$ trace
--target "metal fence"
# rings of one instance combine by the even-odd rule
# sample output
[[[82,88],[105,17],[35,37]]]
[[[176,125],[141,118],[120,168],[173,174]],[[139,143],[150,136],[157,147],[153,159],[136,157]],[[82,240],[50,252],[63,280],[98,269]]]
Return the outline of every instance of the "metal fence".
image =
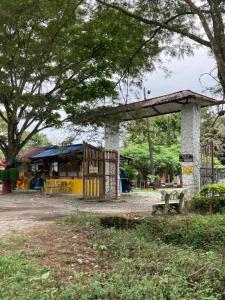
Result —
[[[214,162],[214,147],[213,142],[209,142],[201,145],[201,159],[200,178],[200,182],[201,186],[208,184],[214,183],[215,179]]]

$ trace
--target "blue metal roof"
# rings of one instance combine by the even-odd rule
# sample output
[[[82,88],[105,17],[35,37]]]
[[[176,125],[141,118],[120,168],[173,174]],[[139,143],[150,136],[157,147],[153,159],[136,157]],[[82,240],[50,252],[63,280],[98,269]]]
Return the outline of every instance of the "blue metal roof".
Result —
[[[67,154],[71,152],[78,151],[82,151],[83,144],[77,144],[73,145],[62,147],[55,146],[55,147],[48,148],[39,153],[35,155],[30,157],[32,159],[46,158],[49,157],[58,156]]]

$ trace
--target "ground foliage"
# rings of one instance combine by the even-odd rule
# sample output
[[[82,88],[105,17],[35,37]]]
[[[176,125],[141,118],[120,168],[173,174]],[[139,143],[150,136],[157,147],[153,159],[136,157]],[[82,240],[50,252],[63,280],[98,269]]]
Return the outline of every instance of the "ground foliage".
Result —
[[[204,213],[208,212],[210,206],[213,213],[224,213],[225,211],[225,185],[223,184],[209,184],[203,186],[198,194],[193,197],[190,202],[191,208],[196,211]]]
[[[88,276],[77,267],[73,268],[74,276],[68,283],[56,279],[57,267],[48,267],[39,265],[44,255],[44,249],[36,249],[31,247],[35,239],[45,238],[45,231],[37,228],[36,233],[39,229],[41,234],[35,236],[32,243],[32,231],[24,237],[17,235],[12,238],[7,237],[1,240],[0,247],[1,256],[0,260],[1,264],[0,273],[1,280],[0,285],[1,296],[5,299],[105,299],[125,299],[130,300],[135,299],[205,299],[224,299],[225,268],[222,245],[225,237],[224,226],[225,219],[223,215],[211,217],[196,216],[173,218],[146,218],[135,228],[127,230],[101,227],[98,219],[90,216],[73,216],[62,219],[54,230],[66,234],[65,239],[68,239],[67,231],[74,235],[82,231],[89,232],[88,239],[96,255],[96,260],[104,261],[110,267],[104,272],[95,272],[93,267],[90,268],[92,276]],[[59,248],[59,240],[55,239],[55,254],[63,250],[63,239]],[[71,253],[67,250],[68,260]],[[207,232],[210,232],[210,238],[207,238]],[[78,242],[82,242],[82,234]],[[71,273],[69,263],[67,269]],[[44,242],[39,245],[44,247]]]

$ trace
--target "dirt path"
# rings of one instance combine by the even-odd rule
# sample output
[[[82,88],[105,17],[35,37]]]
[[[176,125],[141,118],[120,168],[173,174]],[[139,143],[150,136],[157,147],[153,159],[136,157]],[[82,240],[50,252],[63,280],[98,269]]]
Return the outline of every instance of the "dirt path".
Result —
[[[150,212],[153,203],[159,201],[160,193],[155,192],[141,193],[135,193],[123,196],[120,201],[112,202],[85,202],[81,200],[77,200],[70,196],[56,195],[58,196],[48,196],[43,194],[31,192],[16,192],[10,195],[0,195],[0,235],[5,234],[12,230],[18,230],[32,226],[51,222],[56,219],[67,215],[85,212],[85,213],[108,214],[121,214],[134,213],[145,214]]]

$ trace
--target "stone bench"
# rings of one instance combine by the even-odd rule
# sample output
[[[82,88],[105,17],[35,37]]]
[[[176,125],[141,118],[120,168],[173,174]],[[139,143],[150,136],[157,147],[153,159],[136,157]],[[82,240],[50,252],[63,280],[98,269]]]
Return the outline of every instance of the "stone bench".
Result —
[[[168,192],[164,190],[162,191],[161,192],[161,202],[155,203],[152,207],[152,214],[155,215],[165,214],[172,213],[181,213],[183,209],[185,191],[176,191]]]

